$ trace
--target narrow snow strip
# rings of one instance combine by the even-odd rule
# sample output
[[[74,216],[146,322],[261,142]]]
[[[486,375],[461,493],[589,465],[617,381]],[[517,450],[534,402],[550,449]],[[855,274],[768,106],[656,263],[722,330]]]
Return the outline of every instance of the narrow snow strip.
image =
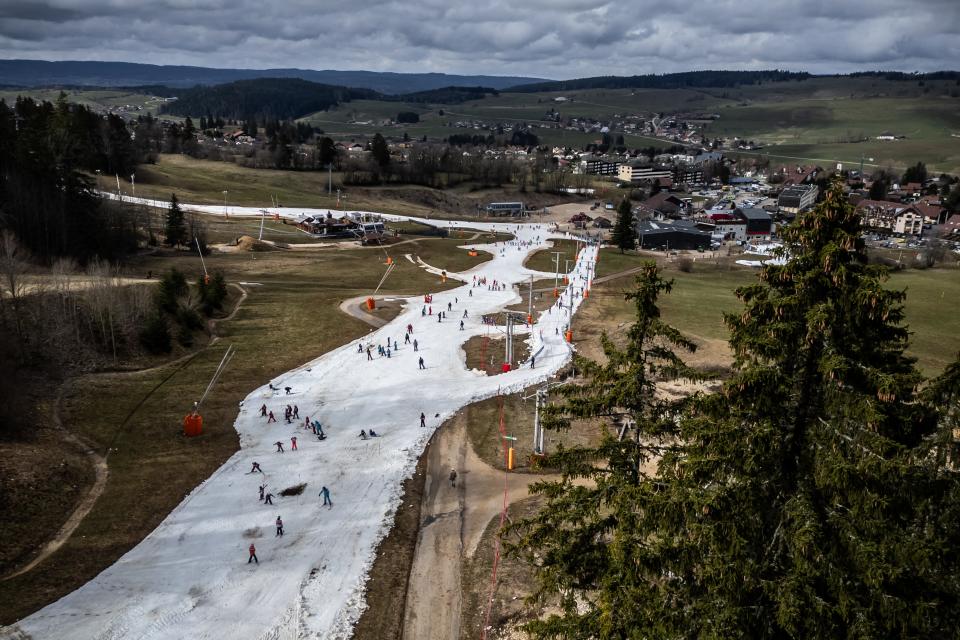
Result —
[[[488,330],[480,318],[521,300],[514,286],[543,275],[521,266],[530,252],[549,246],[547,230],[534,224],[441,222],[450,226],[515,233],[515,241],[477,246],[493,254],[493,260],[467,272],[447,275],[465,282],[464,286],[437,294],[427,306],[421,297],[406,298],[401,315],[364,338],[361,347],[373,345],[373,361],[352,342],[271,381],[278,392],[265,385],[248,394],[235,421],[242,449],[192,492],[147,538],[83,587],[0,633],[10,639],[24,633],[43,639],[276,638],[348,638],[365,605],[364,586],[379,541],[387,534],[400,501],[402,481],[411,475],[434,429],[464,405],[502,392],[509,393],[549,378],[570,359],[572,349],[562,335],[583,299],[579,293],[592,277],[597,248],[584,248],[559,301],[538,318],[528,337],[537,367],[524,366],[493,378],[465,368],[461,343]],[[306,416],[321,422],[328,438],[321,442],[301,425]],[[287,425],[282,417],[286,404],[298,405],[300,419]],[[263,481],[274,495],[272,507],[258,501],[258,487]],[[280,490],[306,482],[303,494],[282,499]],[[263,403],[279,420],[269,426],[258,412]],[[323,485],[329,488],[333,506],[324,508],[318,495]],[[249,543],[255,543],[259,564],[247,564]],[[376,345],[393,344],[390,358],[377,356]],[[231,215],[259,215],[259,210],[231,208]],[[408,323],[419,350],[404,341]],[[274,520],[283,518],[284,536],[275,535]],[[359,430],[376,431],[379,437],[361,440]],[[290,437],[297,436],[299,451],[290,451]],[[284,442],[286,453],[275,453],[276,441]],[[259,463],[264,473],[249,473],[254,462]],[[420,412],[427,414],[427,428],[420,427]],[[449,314],[443,322],[436,320],[441,310]],[[474,276],[487,282],[473,287]],[[192,210],[223,208],[183,206]]]

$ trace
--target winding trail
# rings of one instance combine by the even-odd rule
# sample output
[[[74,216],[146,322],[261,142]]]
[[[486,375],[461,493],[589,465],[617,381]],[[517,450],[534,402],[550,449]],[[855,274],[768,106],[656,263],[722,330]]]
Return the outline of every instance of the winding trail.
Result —
[[[60,385],[54,405],[53,420],[57,431],[68,441],[89,457],[95,473],[95,480],[86,495],[78,502],[73,511],[59,531],[43,546],[38,554],[26,565],[0,579],[5,581],[30,571],[47,559],[65,543],[88,514],[105,489],[109,475],[107,457],[100,454],[84,439],[64,427],[61,417],[62,402],[66,387],[74,380],[69,380]],[[150,368],[124,372],[105,372],[99,375],[111,376],[140,375],[188,362],[201,353],[202,349],[175,360]],[[220,338],[214,333],[217,323],[233,319],[248,295],[241,286],[231,283],[242,294],[230,314],[222,318],[210,320],[208,326],[212,335],[208,347],[216,343]],[[162,384],[151,390],[136,407],[139,408]],[[140,280],[133,280],[129,284],[139,284]],[[156,280],[145,280],[144,282],[156,282]],[[183,367],[178,367],[174,372],[178,371]]]
[[[420,350],[400,344],[391,357],[368,359],[353,341],[295,369],[252,391],[240,406],[236,423],[241,449],[176,507],[147,538],[83,587],[1,632],[0,636],[102,640],[176,638],[348,638],[365,605],[364,587],[377,545],[391,527],[395,509],[401,504],[403,479],[411,475],[435,428],[465,405],[501,393],[510,393],[546,380],[567,363],[573,351],[561,334],[583,300],[578,294],[592,276],[597,248],[588,245],[580,254],[560,301],[538,317],[526,339],[537,356],[537,368],[521,367],[493,377],[465,368],[462,343],[489,330],[480,318],[521,300],[513,285],[544,275],[521,266],[530,252],[547,246],[549,232],[535,224],[452,222],[449,227],[513,233],[518,240],[475,247],[493,254],[493,259],[463,273],[447,273],[464,285],[432,295],[432,307],[451,313],[445,322],[425,313],[423,296],[406,298],[401,314],[363,339],[373,345],[402,340],[406,325],[412,325]],[[319,441],[297,424],[267,424],[258,411],[262,404],[279,413],[288,402],[324,425],[326,440]],[[277,453],[273,444],[297,435],[300,450]],[[264,482],[275,495],[273,507],[257,501],[257,487]],[[317,495],[321,486],[329,487],[333,507],[324,507]],[[255,542],[259,564],[247,563],[247,546]],[[306,483],[299,495],[281,496],[281,489]],[[363,440],[357,437],[360,429],[377,431],[380,437]],[[274,522],[280,515],[285,535],[274,535]],[[421,411],[431,416],[425,429],[418,424]],[[264,473],[250,474],[252,462],[259,462]],[[464,310],[470,311],[462,331],[458,323]],[[487,279],[473,287],[474,277]],[[206,211],[186,204],[183,209]]]

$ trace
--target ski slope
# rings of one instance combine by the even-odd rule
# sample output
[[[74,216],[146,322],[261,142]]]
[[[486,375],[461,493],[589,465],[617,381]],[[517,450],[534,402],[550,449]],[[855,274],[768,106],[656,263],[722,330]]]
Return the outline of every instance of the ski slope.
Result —
[[[503,391],[515,391],[550,377],[570,359],[571,351],[562,334],[582,301],[579,291],[590,282],[597,254],[592,245],[582,250],[559,302],[538,317],[527,337],[536,356],[536,369],[524,363],[511,372],[493,377],[466,368],[462,342],[488,332],[480,317],[521,300],[513,285],[525,284],[531,277],[552,277],[522,267],[528,253],[549,246],[547,228],[531,224],[449,222],[449,226],[516,233],[514,242],[472,246],[493,253],[493,259],[471,270],[449,276],[465,284],[433,296],[434,314],[452,304],[448,319],[438,324],[436,315],[422,316],[423,296],[407,299],[402,314],[362,340],[374,345],[372,362],[351,342],[271,381],[250,393],[243,402],[235,422],[242,448],[192,492],[147,538],[86,585],[0,633],[0,637],[81,640],[204,638],[282,639],[291,638],[348,638],[364,607],[364,585],[379,542],[387,534],[402,496],[402,481],[410,476],[434,429],[463,406]],[[302,424],[305,416],[321,421],[328,439],[319,442]],[[509,285],[502,292],[471,285],[474,275]],[[377,357],[376,346],[390,339],[400,345],[391,358]],[[258,485],[264,481],[275,495],[273,507],[258,501]],[[298,404],[300,420],[289,426],[282,418],[286,404]],[[404,343],[405,327],[412,323],[420,353]],[[303,494],[283,499],[281,489],[306,482]],[[279,422],[268,425],[258,412],[262,403],[275,413]],[[321,507],[320,487],[329,487],[333,507]],[[231,215],[260,216],[260,209],[231,208]],[[255,543],[260,564],[247,564],[249,543]],[[284,520],[285,536],[275,537],[274,521],[278,515]],[[184,205],[185,209],[222,213],[222,208]],[[361,441],[358,433],[373,428],[380,437]],[[290,436],[298,436],[299,451],[290,451]],[[458,328],[465,308],[469,313],[463,332]],[[283,440],[286,453],[276,453],[274,443]],[[428,415],[427,428],[420,428],[420,412]],[[255,460],[264,474],[249,473]],[[418,369],[418,356],[424,357],[426,370]]]

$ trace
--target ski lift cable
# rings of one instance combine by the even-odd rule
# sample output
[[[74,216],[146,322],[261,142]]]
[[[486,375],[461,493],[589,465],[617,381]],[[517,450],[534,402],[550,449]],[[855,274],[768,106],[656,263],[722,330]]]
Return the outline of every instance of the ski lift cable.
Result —
[[[387,268],[384,274],[378,284],[374,292],[374,296],[378,292],[381,287],[394,268],[396,267],[396,263],[391,263]]]
[[[214,373],[203,394],[200,399],[196,404],[197,409],[203,402],[231,360],[235,352],[234,346],[230,345],[225,352],[223,357],[219,365]]]

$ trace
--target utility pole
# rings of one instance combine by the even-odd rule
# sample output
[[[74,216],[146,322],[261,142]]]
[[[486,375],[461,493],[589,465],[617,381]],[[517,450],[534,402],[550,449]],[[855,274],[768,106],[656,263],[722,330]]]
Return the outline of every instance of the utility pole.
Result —
[[[512,348],[512,340],[513,336],[512,325],[512,314],[507,311],[506,320],[505,363],[512,367],[512,361],[513,357]]]
[[[227,208],[227,200],[228,190],[224,190],[222,191],[224,198],[224,218],[228,217]]]
[[[555,298],[558,294],[559,268],[560,256],[564,253],[558,251],[556,252],[552,252],[554,256],[555,268],[555,283],[554,290]]]
[[[328,195],[332,195],[332,162],[328,164]]]
[[[527,323],[532,326],[532,311],[533,305],[532,301],[533,287],[533,276],[531,273],[529,287],[528,306]]]

